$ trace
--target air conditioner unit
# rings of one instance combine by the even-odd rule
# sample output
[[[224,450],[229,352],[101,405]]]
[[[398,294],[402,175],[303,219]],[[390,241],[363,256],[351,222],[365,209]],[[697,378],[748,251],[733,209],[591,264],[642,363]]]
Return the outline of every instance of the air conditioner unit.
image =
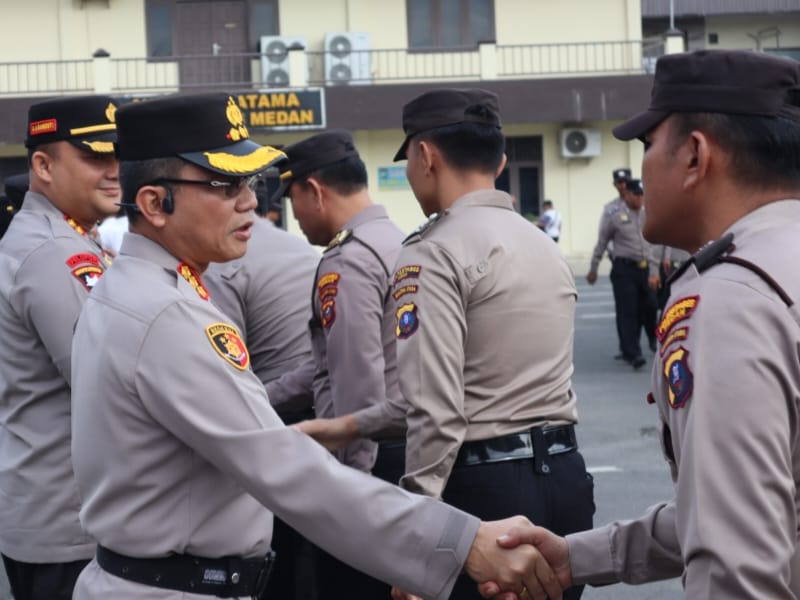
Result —
[[[260,42],[262,77],[263,84],[269,87],[286,88],[289,84],[289,57],[288,48],[298,44],[304,48],[306,47],[306,39],[301,36],[261,36]]]
[[[325,75],[327,85],[355,85],[371,83],[370,34],[365,32],[342,32],[340,33],[327,33],[325,40]]]
[[[563,128],[560,133],[560,144],[562,157],[567,158],[582,158],[599,156],[601,149],[601,133],[599,129],[579,128]]]

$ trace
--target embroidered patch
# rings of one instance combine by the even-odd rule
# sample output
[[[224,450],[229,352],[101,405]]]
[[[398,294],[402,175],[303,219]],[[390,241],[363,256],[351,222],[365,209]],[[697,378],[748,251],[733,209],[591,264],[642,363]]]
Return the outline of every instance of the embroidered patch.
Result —
[[[690,317],[696,309],[699,303],[700,297],[696,295],[679,299],[666,309],[656,330],[656,334],[659,341],[663,341],[674,325]]]
[[[338,294],[338,286],[325,286],[319,290],[319,298],[321,302],[324,302],[326,299],[334,297]]]
[[[104,272],[103,268],[100,265],[100,259],[92,253],[79,253],[71,256],[65,261],[66,265],[70,268],[72,275],[80,282],[88,292],[95,286]]]
[[[335,272],[331,272],[324,275],[320,278],[317,284],[318,289],[321,289],[327,286],[337,285],[340,278],[339,274]]]
[[[398,289],[393,292],[392,296],[394,300],[398,300],[404,295],[417,293],[419,289],[418,285],[411,284],[413,285],[406,285]]]
[[[396,336],[401,339],[406,339],[415,333],[419,325],[419,320],[417,310],[417,306],[413,303],[408,303],[401,306],[396,312],[397,321],[396,332]]]
[[[191,267],[185,263],[181,262],[177,267],[177,272],[187,281],[203,300],[207,301],[210,297],[210,293],[203,284],[200,274]]]
[[[327,329],[334,323],[336,317],[335,306],[335,301],[333,296],[321,304],[321,310],[320,308],[322,326]]]
[[[674,409],[683,407],[691,395],[693,387],[693,376],[688,363],[689,351],[682,346],[668,355],[664,362],[663,373],[668,385],[668,398],[670,406]]]
[[[419,278],[421,271],[421,265],[407,265],[402,267],[401,267],[396,271],[394,276],[393,285],[397,285],[399,282],[409,278]]]
[[[215,323],[206,328],[207,335],[217,353],[229,363],[240,370],[246,370],[249,366],[249,353],[237,330],[233,326],[223,323]]]
[[[685,340],[688,336],[689,327],[681,327],[676,329],[668,334],[661,344],[660,355],[663,356],[666,352],[669,346],[678,341]]]

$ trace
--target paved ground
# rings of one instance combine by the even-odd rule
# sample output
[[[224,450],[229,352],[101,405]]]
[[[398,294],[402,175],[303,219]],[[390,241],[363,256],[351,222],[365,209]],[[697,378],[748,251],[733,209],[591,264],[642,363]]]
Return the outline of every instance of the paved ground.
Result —
[[[580,416],[579,441],[588,465],[594,475],[597,510],[595,524],[603,524],[612,520],[637,516],[649,505],[671,496],[671,482],[655,436],[656,409],[644,402],[649,380],[649,365],[638,372],[612,358],[616,351],[613,302],[607,277],[601,277],[596,286],[589,286],[579,277],[579,298],[576,324],[574,385],[577,392]],[[587,588],[583,596],[584,600],[679,600],[682,596],[679,581],[673,580],[640,586],[617,585],[600,588]],[[10,595],[0,567],[0,600],[10,600]]]

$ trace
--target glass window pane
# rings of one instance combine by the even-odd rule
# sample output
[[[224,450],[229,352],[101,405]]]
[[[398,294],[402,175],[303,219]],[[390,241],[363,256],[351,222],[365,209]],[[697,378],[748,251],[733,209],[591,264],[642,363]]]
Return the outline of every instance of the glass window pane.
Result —
[[[494,32],[492,29],[492,16],[491,12],[493,4],[491,0],[469,0],[469,29],[471,38],[467,43],[476,44],[482,41],[494,40]]]
[[[430,47],[434,45],[432,25],[432,13],[431,0],[408,0],[408,17],[409,47]]]
[[[169,6],[149,4],[147,8],[148,12],[147,18],[148,30],[147,34],[148,44],[148,52],[150,57],[165,56],[172,56],[172,25],[171,10]]]
[[[439,32],[440,34],[439,45],[446,47],[457,47],[469,42],[463,39],[462,32],[462,5],[461,0],[440,0],[440,9]]]
[[[267,2],[257,2],[252,5],[253,28],[256,33],[257,37],[265,35],[274,35],[278,34],[278,25],[275,12],[275,4],[272,0]]]

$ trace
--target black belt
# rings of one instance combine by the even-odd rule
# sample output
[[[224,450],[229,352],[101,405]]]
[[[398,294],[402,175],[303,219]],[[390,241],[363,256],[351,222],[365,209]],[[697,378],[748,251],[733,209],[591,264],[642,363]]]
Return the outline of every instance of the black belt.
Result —
[[[622,257],[615,257],[613,262],[618,262],[626,265],[633,266],[640,269],[644,269],[648,268],[649,262],[645,259],[640,259],[640,260]]]
[[[257,600],[264,600],[267,584],[274,560],[274,552],[269,552],[265,558],[247,559],[239,557],[226,557],[215,559],[204,558],[185,554],[176,554],[161,558],[135,558],[121,555],[98,544],[96,558],[99,565],[106,571],[121,578],[146,585],[197,594],[210,595],[225,598],[249,596]]]
[[[551,456],[575,451],[578,447],[573,424],[549,428],[536,427],[526,431],[485,440],[464,442],[459,451],[454,466],[459,467],[533,458],[543,458],[544,453]],[[537,448],[541,448],[541,452],[537,453]],[[543,472],[549,472],[548,468]]]

